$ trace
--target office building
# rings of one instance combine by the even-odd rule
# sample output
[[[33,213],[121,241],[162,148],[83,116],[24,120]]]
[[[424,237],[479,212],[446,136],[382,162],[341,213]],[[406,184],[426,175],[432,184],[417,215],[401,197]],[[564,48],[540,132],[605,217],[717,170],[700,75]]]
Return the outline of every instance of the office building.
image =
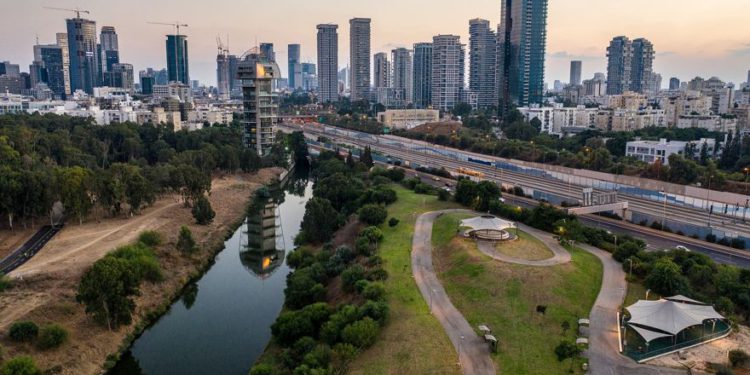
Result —
[[[374,86],[376,89],[389,88],[390,86],[390,64],[386,53],[381,52],[374,55],[374,68],[373,66],[374,74]]]
[[[670,78],[669,90],[672,91],[676,91],[680,89],[680,85],[681,83],[679,79],[674,77],[672,78]]]
[[[5,62],[0,62],[0,75],[5,75],[16,76],[20,75],[20,66],[17,64],[12,64],[8,61],[3,61]]]
[[[300,44],[288,44],[288,82],[290,90],[296,90],[302,88],[302,80],[301,57],[301,48]]]
[[[465,57],[464,45],[460,43],[460,37],[456,35],[439,35],[433,37],[432,60],[431,89],[432,106],[437,109],[445,111],[451,111],[461,100],[464,85]]]
[[[644,93],[653,92],[653,64],[655,53],[653,45],[651,42],[643,38],[633,40],[632,44],[633,58],[631,66],[631,85],[630,90],[635,92]]]
[[[371,20],[368,18],[355,18],[350,20],[350,78],[349,82],[350,92],[350,98],[352,102],[360,100],[365,100],[369,98],[370,79],[371,63],[370,65],[371,51]]]
[[[101,30],[98,50],[100,62],[100,74],[103,81],[104,74],[110,71],[113,65],[120,63],[118,36],[113,26],[103,26]],[[106,85],[104,82],[101,84]]]
[[[633,57],[633,48],[632,43],[626,36],[618,36],[613,39],[607,49],[608,66],[607,67],[607,95],[618,95],[631,90],[632,81],[632,77],[631,73]]]
[[[145,75],[141,75],[140,77],[141,93],[144,95],[152,95],[153,93],[153,88],[155,84],[155,78],[152,76]]]
[[[338,102],[338,35],[337,30],[338,26],[333,24],[322,24],[317,26],[317,58],[319,103]]]
[[[431,82],[432,68],[432,43],[414,43],[413,70],[413,90],[414,92],[413,101],[415,108],[428,108],[431,104],[431,94],[432,86]]]
[[[273,43],[260,43],[259,47],[260,51],[260,53],[264,55],[269,61],[276,61],[276,56],[274,51],[274,47]]]
[[[67,95],[71,94],[70,69],[70,62],[69,53],[68,38],[67,33],[56,33],[56,44],[61,48],[63,56],[63,68],[64,90],[64,94]]]
[[[318,79],[316,65],[311,63],[301,63],[302,77],[302,89],[308,92],[317,91],[318,87]]]
[[[229,90],[231,98],[238,98],[242,96],[241,91],[241,83],[237,77],[239,58],[235,55],[227,55],[228,62],[229,76]]]
[[[171,82],[165,85],[161,85],[157,84],[152,87],[153,92],[152,94],[155,99],[161,99],[176,98],[180,102],[186,103],[187,102],[192,102],[192,91],[189,85],[184,84],[179,82]]]
[[[220,43],[218,47],[216,60],[217,88],[217,92],[220,99],[229,99],[230,95],[230,76],[229,61],[228,50]]]
[[[582,81],[581,82],[582,76],[582,61],[575,60],[570,62],[570,78],[569,85],[581,85]]]
[[[747,80],[746,82],[749,86],[750,84],[750,70],[748,70]]]
[[[107,72],[104,73],[104,82],[106,86],[120,88],[124,89],[127,93],[132,94],[134,93],[134,74],[132,64],[118,63],[112,65]]]
[[[243,140],[245,147],[253,149],[261,156],[268,155],[275,141],[275,129],[278,119],[278,94],[273,91],[273,80],[281,78],[281,72],[276,62],[270,59],[264,53],[249,53],[238,65],[238,76],[242,84],[244,116],[242,122],[244,130],[243,135]]]
[[[519,106],[527,106],[531,103],[541,103],[543,98],[546,43],[546,29],[548,0],[503,0],[500,26],[498,30],[498,73],[499,107],[501,114],[506,113],[512,105]]]
[[[168,82],[179,82],[188,85],[190,84],[189,71],[188,48],[187,36],[183,35],[167,35],[166,46],[166,52],[168,79]]]
[[[497,50],[496,46],[497,42],[497,36],[490,26],[489,21],[482,19],[474,19],[469,21],[469,64],[469,90],[477,94],[477,103],[479,108],[488,108],[497,106],[497,79],[496,74]]]
[[[34,61],[32,64],[32,86],[36,83],[41,82],[45,83],[54,94],[55,98],[62,99],[66,98],[65,83],[64,59],[63,48],[56,44],[51,45],[34,45]]]
[[[96,22],[80,18],[66,19],[70,65],[70,70],[71,92],[81,90],[89,94],[93,94],[93,88],[97,85],[100,78],[99,72],[100,68],[97,52]]]
[[[399,99],[399,105],[404,106],[412,102],[413,92],[413,64],[411,51],[405,48],[400,48],[392,50],[392,77],[391,84],[397,99]]]

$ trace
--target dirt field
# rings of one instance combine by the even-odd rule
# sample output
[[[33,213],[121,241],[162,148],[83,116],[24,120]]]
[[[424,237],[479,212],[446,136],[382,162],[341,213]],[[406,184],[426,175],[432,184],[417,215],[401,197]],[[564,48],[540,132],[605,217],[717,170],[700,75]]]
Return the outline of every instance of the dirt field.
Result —
[[[113,218],[86,222],[82,225],[72,224],[68,226],[28,263],[11,273],[11,277],[20,278],[12,289],[0,295],[0,343],[6,350],[5,359],[20,354],[32,354],[41,369],[54,369],[61,374],[96,374],[102,371],[102,365],[108,355],[117,352],[120,345],[147,313],[169,304],[172,298],[182,287],[215,254],[207,249],[219,249],[227,233],[242,218],[251,194],[256,188],[278,176],[280,169],[268,169],[252,175],[236,175],[214,179],[209,199],[216,214],[214,222],[207,226],[195,225],[189,208],[185,208],[177,197],[164,197],[139,215],[131,218]],[[137,306],[133,325],[111,332],[96,324],[85,315],[83,306],[76,303],[75,294],[80,275],[94,262],[116,247],[132,242],[140,232],[147,229],[159,231],[165,239],[165,243],[156,250],[166,281],[156,284],[143,283],[140,295],[136,300]],[[70,341],[59,349],[41,352],[28,345],[17,345],[5,338],[8,327],[17,320],[32,320],[41,325],[56,322],[66,327],[70,333]],[[191,257],[182,256],[174,247],[180,226],[188,224],[202,250]]]
[[[436,135],[444,135],[449,136],[456,133],[460,130],[462,126],[460,122],[454,122],[451,121],[447,122],[430,123],[421,125],[413,128],[409,130],[410,132],[419,133],[431,134]]]
[[[687,360],[681,360],[676,353],[649,361],[646,363],[654,365],[678,368],[684,368],[683,364],[691,365],[694,371],[707,371],[708,363],[724,364],[728,363],[727,355],[729,350],[740,349],[747,351],[750,350],[750,328],[743,326],[739,326],[739,331],[731,333],[728,337],[686,350],[687,356]],[[741,372],[734,372],[738,374]]]

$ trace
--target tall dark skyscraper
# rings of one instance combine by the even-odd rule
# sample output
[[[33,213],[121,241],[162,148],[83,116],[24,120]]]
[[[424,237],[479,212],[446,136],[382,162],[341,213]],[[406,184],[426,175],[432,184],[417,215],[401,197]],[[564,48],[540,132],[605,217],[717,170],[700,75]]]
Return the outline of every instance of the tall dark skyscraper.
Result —
[[[338,35],[337,30],[338,26],[334,24],[322,24],[317,26],[317,58],[319,103],[338,102]]]
[[[50,90],[54,93],[56,98],[66,98],[63,48],[55,44],[51,45],[34,45],[34,62],[39,64],[42,70],[40,77],[42,82],[47,84]],[[36,64],[32,64],[34,67]]]
[[[671,78],[670,77],[669,90],[673,91],[678,90],[680,89],[680,85],[681,83],[679,79],[675,77]]]
[[[100,71],[99,59],[97,52],[96,22],[80,18],[66,19],[70,65],[70,71],[71,91],[82,90],[89,94],[93,94],[93,88],[97,85],[100,78],[99,69]]]
[[[352,101],[363,100],[368,99],[370,86],[371,62],[371,20],[368,18],[352,18],[350,22],[350,97]]]
[[[288,80],[290,89],[294,90],[302,88],[301,46],[298,44],[288,44]]]
[[[99,45],[99,55],[101,67],[100,68],[100,73],[103,77],[105,73],[111,71],[113,64],[120,64],[119,47],[118,36],[113,26],[103,26],[101,30]]]
[[[489,21],[482,19],[474,19],[469,21],[469,56],[470,60],[469,71],[469,89],[473,92],[477,94],[477,105],[481,108],[487,108],[497,106],[497,79],[496,75],[497,65],[497,50],[496,45],[497,41],[497,37],[494,31],[490,28]]]
[[[259,47],[260,51],[268,60],[276,62],[276,55],[275,57],[274,47],[273,43],[260,43]]]
[[[633,58],[631,70],[631,91],[642,93],[650,91],[651,87],[653,71],[653,64],[655,52],[653,44],[645,38],[634,39],[632,44],[633,48]]]
[[[173,82],[180,82],[190,86],[189,72],[188,47],[187,36],[183,35],[167,35],[166,46],[167,69],[168,75],[168,81]]]
[[[607,70],[607,95],[616,95],[631,91],[642,93],[650,91],[653,87],[653,62],[655,53],[653,44],[648,40],[641,38],[632,41],[625,36],[618,36],[613,39],[607,49],[608,66]]]
[[[414,82],[413,87],[414,95],[413,102],[416,108],[426,108],[431,105],[431,89],[432,59],[432,51],[433,47],[432,43],[414,43],[413,72],[413,78]]]
[[[501,115],[507,112],[513,105],[520,106],[526,106],[532,103],[541,103],[543,98],[546,42],[546,33],[548,0],[502,0],[501,22],[498,31],[498,73],[499,107]]]
[[[582,61],[575,60],[570,62],[570,76],[569,85],[581,85],[582,73]]]

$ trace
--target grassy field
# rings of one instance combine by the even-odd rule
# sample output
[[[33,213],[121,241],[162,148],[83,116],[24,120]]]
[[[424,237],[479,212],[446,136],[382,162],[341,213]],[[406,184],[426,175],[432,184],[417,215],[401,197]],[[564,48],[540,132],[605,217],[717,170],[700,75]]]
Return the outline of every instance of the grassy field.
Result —
[[[554,253],[538,239],[527,233],[519,230],[518,235],[519,239],[516,241],[502,242],[498,242],[495,247],[497,251],[503,254],[514,258],[528,260],[542,260],[554,257]]]
[[[392,228],[385,224],[381,227],[385,236],[380,246],[380,254],[384,260],[384,266],[389,274],[386,287],[390,309],[390,320],[374,346],[360,355],[350,367],[352,374],[459,374],[461,370],[456,366],[457,356],[448,338],[439,322],[432,316],[413,279],[410,262],[412,237],[416,218],[423,212],[459,207],[454,203],[437,201],[435,196],[418,195],[399,186],[394,186],[398,194],[398,201],[388,207],[389,217],[395,217],[401,221],[397,226]]]
[[[490,259],[479,252],[471,240],[452,238],[445,233],[451,219],[441,218],[433,233],[433,241],[436,247],[434,260],[439,276],[453,303],[465,316],[472,326],[484,323],[489,325],[500,342],[500,352],[493,357],[501,374],[563,374],[571,367],[570,360],[559,363],[553,351],[562,339],[575,340],[576,321],[579,317],[588,316],[601,286],[602,266],[596,257],[578,249],[572,249],[572,263],[551,267],[530,267],[507,264]],[[547,305],[545,316],[536,312],[536,305]],[[565,333],[561,327],[562,321],[567,321],[571,328]],[[576,364],[578,374],[581,366]]]
[[[646,295],[646,287],[642,284],[638,282],[629,282],[627,292],[623,306],[626,307],[631,305],[641,299],[645,299]],[[649,292],[649,300],[657,300],[661,297],[653,292]]]

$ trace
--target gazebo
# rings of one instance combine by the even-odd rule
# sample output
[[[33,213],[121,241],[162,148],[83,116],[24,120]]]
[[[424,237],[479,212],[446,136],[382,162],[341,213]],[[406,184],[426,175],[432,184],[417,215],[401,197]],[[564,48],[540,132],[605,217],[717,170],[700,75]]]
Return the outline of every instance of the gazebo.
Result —
[[[724,318],[711,306],[684,296],[679,295],[655,301],[641,300],[626,308],[630,315],[625,326],[633,331],[638,336],[626,335],[631,340],[624,353],[640,362],[685,348],[699,345],[703,343],[723,337],[729,332],[729,327]]]
[[[460,221],[460,227],[465,227],[470,229],[465,233],[470,237],[487,240],[496,241],[502,241],[512,239],[511,234],[506,230],[515,227],[515,223],[490,215],[484,215]]]

